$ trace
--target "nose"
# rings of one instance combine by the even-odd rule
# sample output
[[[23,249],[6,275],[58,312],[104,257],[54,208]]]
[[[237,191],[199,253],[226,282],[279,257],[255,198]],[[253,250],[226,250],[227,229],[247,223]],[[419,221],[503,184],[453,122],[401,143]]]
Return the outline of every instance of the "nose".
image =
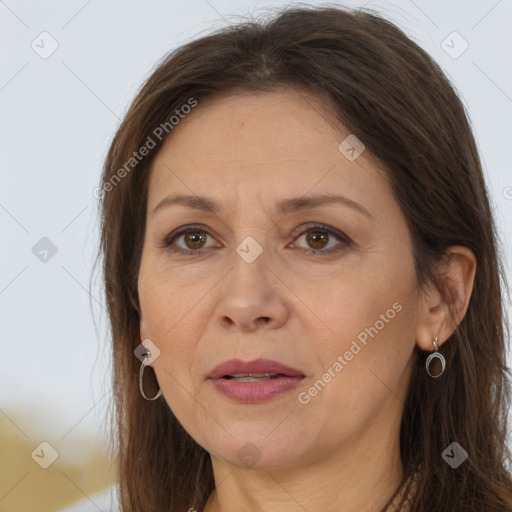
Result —
[[[215,314],[222,327],[228,330],[236,330],[246,332],[252,332],[262,329],[277,329],[285,323],[289,315],[288,303],[286,299],[286,288],[278,277],[268,265],[268,259],[264,251],[255,260],[249,263],[237,254],[234,255],[232,267],[221,283],[218,303]]]

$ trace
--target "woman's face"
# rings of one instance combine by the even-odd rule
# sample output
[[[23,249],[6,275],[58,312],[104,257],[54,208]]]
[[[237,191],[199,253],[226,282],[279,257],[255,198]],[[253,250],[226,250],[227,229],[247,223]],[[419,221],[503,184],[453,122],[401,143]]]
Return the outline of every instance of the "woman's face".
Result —
[[[356,144],[352,136],[339,148],[349,134],[325,121],[328,114],[313,97],[293,91],[268,94],[240,94],[201,103],[174,129],[153,162],[149,186],[147,223],[138,284],[141,311],[140,340],[149,339],[161,350],[153,365],[164,399],[187,432],[218,461],[238,467],[288,468],[355,452],[363,445],[377,453],[398,440],[400,418],[409,379],[413,350],[418,329],[420,296],[414,270],[411,243],[405,219],[375,158]],[[267,362],[252,368],[235,363],[211,379],[215,367],[234,358],[243,363],[265,358],[293,369],[285,370]],[[245,377],[225,378],[225,374],[254,374]],[[174,196],[188,196],[180,201],[161,201]],[[326,196],[341,196],[338,200],[322,201]]]

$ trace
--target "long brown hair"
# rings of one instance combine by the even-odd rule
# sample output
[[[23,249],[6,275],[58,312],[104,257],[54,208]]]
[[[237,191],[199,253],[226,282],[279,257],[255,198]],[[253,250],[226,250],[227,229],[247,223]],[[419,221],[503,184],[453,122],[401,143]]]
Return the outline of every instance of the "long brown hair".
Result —
[[[481,164],[465,109],[446,76],[429,55],[391,23],[372,11],[302,6],[283,10],[269,20],[238,23],[178,48],[163,59],[138,92],[110,146],[101,180],[101,254],[113,346],[114,433],[112,446],[117,460],[120,503],[124,512],[201,510],[215,485],[209,454],[186,433],[163,398],[152,402],[142,399],[138,386],[139,360],[133,350],[140,344],[137,281],[145,228],[149,169],[166,136],[172,136],[171,116],[188,104],[237,90],[267,92],[290,86],[309,90],[330,106],[337,119],[383,162],[396,200],[405,214],[412,237],[418,284],[433,283],[443,292],[437,266],[449,245],[466,245],[478,259],[474,287],[467,313],[451,337],[441,346],[448,368],[441,378],[429,379],[424,366],[426,353],[415,350],[415,366],[404,408],[399,438],[405,483],[414,473],[419,475],[411,511],[512,511],[512,485],[509,471],[510,453],[506,445],[507,413],[510,401],[503,302],[504,274],[497,250],[498,242]],[[468,453],[468,459],[455,470],[442,459],[442,452],[455,441]],[[150,153],[134,162],[132,155],[152,139]]]

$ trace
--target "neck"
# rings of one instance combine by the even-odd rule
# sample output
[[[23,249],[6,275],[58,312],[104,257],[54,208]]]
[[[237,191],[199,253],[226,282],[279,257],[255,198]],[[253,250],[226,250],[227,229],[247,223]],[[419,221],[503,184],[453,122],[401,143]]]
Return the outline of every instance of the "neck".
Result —
[[[294,463],[292,467],[265,470],[243,469],[230,465],[212,456],[212,464],[215,477],[216,488],[207,501],[204,512],[238,512],[242,510],[250,510],[256,512],[288,512],[293,511],[324,512],[328,511],[345,512],[354,512],[364,510],[380,511],[393,495],[399,486],[403,476],[399,453],[399,442],[397,438],[389,437],[386,442],[373,447],[362,439],[354,440],[339,449],[331,451],[329,457],[321,457],[306,464]],[[390,429],[390,436],[396,434],[396,430]]]

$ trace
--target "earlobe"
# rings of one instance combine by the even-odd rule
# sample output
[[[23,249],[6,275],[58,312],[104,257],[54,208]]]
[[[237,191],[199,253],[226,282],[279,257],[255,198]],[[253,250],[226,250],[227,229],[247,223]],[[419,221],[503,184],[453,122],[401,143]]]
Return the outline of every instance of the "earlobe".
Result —
[[[424,302],[424,311],[422,314],[422,318],[417,328],[416,335],[416,342],[420,349],[424,351],[430,352],[434,349],[433,342],[437,338],[437,344],[439,348],[452,333],[446,334],[447,316],[449,313],[441,304],[440,297],[436,305],[432,305],[431,301]]]
[[[438,348],[451,336],[466,314],[472,292],[476,270],[476,257],[470,249],[462,246],[451,246],[446,251],[446,257],[439,274],[439,280],[443,289],[443,293],[431,287],[425,295],[422,305],[422,317],[418,326],[416,336],[417,345],[423,350],[431,352],[433,348],[432,340],[438,339]]]

